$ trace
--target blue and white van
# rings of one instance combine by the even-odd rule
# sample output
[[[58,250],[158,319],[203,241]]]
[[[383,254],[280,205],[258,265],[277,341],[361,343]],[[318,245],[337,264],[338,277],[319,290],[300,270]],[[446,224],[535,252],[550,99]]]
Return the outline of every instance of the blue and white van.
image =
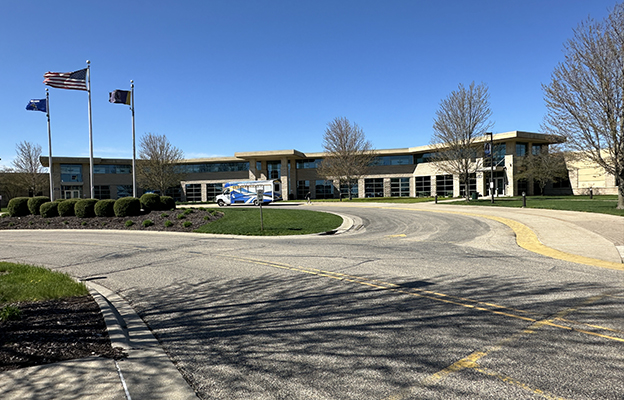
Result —
[[[221,207],[236,204],[250,204],[259,205],[258,194],[259,189],[263,190],[262,203],[267,204],[272,202],[282,200],[280,193],[280,188],[281,182],[278,180],[264,180],[262,181],[246,181],[228,182],[223,185],[223,193],[216,197],[216,202]]]

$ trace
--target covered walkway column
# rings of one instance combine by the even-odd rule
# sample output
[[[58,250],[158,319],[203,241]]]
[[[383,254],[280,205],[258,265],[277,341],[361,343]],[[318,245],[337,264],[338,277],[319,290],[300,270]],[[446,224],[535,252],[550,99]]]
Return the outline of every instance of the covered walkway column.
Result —
[[[281,174],[280,178],[281,182],[281,191],[282,191],[281,195],[283,200],[289,200],[289,180],[290,176],[289,175],[288,162],[288,158],[281,158],[280,174]]]

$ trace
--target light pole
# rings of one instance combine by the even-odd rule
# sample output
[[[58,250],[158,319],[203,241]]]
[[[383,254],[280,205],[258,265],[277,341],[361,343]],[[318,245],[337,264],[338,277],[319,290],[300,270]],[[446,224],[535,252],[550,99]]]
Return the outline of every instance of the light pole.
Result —
[[[485,134],[486,142],[485,147],[486,145],[486,149],[489,143],[490,165],[491,170],[489,188],[490,186],[491,203],[494,203],[494,181],[493,177],[494,169],[494,159],[493,136],[492,132],[486,132]],[[486,153],[487,155],[487,150]]]

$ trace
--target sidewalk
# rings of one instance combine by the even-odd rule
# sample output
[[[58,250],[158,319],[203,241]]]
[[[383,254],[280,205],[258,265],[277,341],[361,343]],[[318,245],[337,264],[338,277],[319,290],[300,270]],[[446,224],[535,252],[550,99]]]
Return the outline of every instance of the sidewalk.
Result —
[[[196,395],[170,360],[148,328],[130,306],[120,297],[106,288],[88,281],[89,289],[102,310],[113,346],[123,348],[129,357],[119,361],[100,357],[93,357],[19,369],[0,373],[0,398],[4,400],[156,400],[186,400],[197,399]]]
[[[432,212],[455,213],[497,220],[510,226],[514,230],[519,245],[530,250],[555,258],[565,259],[569,261],[615,269],[624,270],[624,217],[595,213],[524,208],[497,207],[458,205],[451,202],[437,204],[430,202],[407,204],[387,204],[377,203],[376,207],[411,209]],[[522,242],[528,240],[527,236],[535,236],[537,243],[532,247],[525,247]],[[517,222],[515,227],[510,221]],[[567,255],[579,257],[566,257]]]

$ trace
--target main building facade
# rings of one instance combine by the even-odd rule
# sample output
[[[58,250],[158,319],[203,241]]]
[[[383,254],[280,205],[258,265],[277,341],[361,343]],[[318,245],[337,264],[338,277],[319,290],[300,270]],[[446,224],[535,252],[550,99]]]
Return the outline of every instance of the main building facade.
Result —
[[[337,184],[318,175],[317,168],[326,153],[306,153],[293,149],[283,150],[234,153],[234,157],[227,157],[184,160],[179,166],[187,177],[170,194],[180,201],[197,202],[211,202],[221,191],[223,183],[230,181],[275,179],[279,181],[279,186],[283,200],[303,199],[309,191],[315,199],[347,197],[349,188]],[[378,197],[463,196],[465,189],[458,176],[444,173],[434,158],[435,145],[407,148],[376,150],[377,157],[368,174],[362,177],[351,189],[352,197]],[[490,176],[493,170],[494,194],[498,196],[511,196],[526,193],[531,196],[535,191],[533,183],[517,178],[516,163],[519,157],[545,150],[552,141],[551,137],[543,134],[518,131],[493,134],[492,141],[493,147],[492,156],[479,164],[484,166],[470,177],[469,191],[483,197],[490,194]],[[89,158],[65,157],[53,157],[54,198],[90,197],[92,183],[96,199],[117,198],[132,195],[132,168],[130,159],[116,159],[94,158],[94,180],[90,182],[90,162]],[[549,190],[561,193],[572,193],[569,186],[554,186]],[[42,157],[43,166],[48,166],[48,157]]]

